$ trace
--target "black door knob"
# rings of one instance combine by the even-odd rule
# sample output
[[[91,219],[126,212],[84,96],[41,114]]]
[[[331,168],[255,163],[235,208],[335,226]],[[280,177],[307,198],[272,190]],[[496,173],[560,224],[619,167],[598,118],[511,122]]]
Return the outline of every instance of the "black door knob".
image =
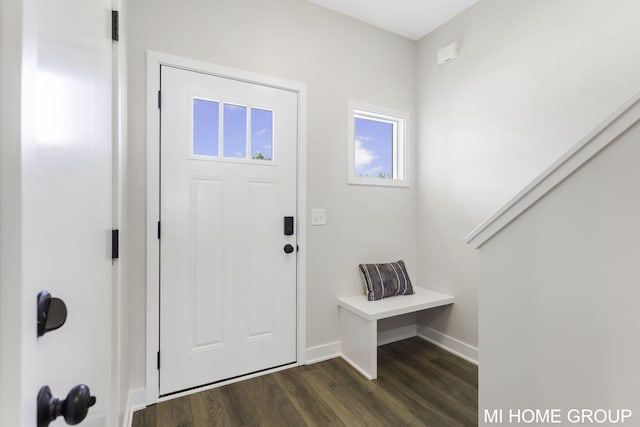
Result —
[[[66,423],[70,425],[76,425],[84,420],[90,407],[96,404],[96,398],[90,394],[89,387],[82,384],[74,387],[70,390],[65,400],[61,401],[53,396],[49,387],[45,386],[41,387],[37,399],[37,427],[46,427],[59,416],[63,416]]]
[[[284,252],[288,254],[294,252],[294,247],[290,244],[286,244],[284,247]]]

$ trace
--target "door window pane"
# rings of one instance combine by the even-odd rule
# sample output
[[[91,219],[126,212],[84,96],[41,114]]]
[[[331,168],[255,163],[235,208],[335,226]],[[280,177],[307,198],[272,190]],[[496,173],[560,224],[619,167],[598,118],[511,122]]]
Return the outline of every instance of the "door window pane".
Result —
[[[393,123],[370,119],[355,117],[354,156],[355,177],[364,177],[388,179],[393,179],[394,175],[393,172],[394,127]]]
[[[246,158],[247,128],[247,107],[230,104],[224,104],[223,127],[223,154],[225,158]]]
[[[201,99],[193,99],[193,155],[218,156],[219,120],[219,103]]]
[[[273,156],[272,152],[273,140],[273,112],[267,110],[252,108],[251,111],[251,158],[258,160],[272,160]]]

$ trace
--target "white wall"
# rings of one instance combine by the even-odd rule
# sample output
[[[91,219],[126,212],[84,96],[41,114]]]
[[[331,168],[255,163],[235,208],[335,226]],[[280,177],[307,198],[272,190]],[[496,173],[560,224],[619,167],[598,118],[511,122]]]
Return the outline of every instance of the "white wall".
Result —
[[[481,273],[480,334],[482,345],[480,377],[480,417],[485,409],[502,409],[505,414],[512,408],[560,408],[564,422],[573,408],[631,409],[635,415],[626,424],[637,425],[640,418],[640,403],[637,397],[640,378],[640,343],[637,338],[640,327],[640,246],[640,229],[636,226],[640,215],[640,167],[640,124],[634,127],[480,248]]]
[[[128,192],[127,245],[128,253],[126,283],[129,312],[131,388],[144,387],[145,317],[145,122],[146,48],[305,83],[308,91],[308,209],[327,208],[327,226],[309,228],[307,252],[308,256],[307,309],[307,347],[314,347],[338,341],[336,297],[363,292],[361,280],[357,271],[357,263],[405,259],[412,274],[416,272],[415,257],[416,241],[415,186],[409,189],[351,186],[346,185],[347,165],[347,105],[350,98],[371,104],[409,112],[415,117],[415,43],[299,0],[273,0],[268,2],[252,0],[194,0],[179,2],[172,0],[138,0],[129,3],[128,30],[128,81],[129,111]],[[415,132],[411,129],[411,144]]]
[[[463,243],[462,238],[540,173],[571,146],[640,89],[640,45],[637,41],[640,4],[634,0],[607,2],[599,0],[483,0],[420,41],[418,48],[419,117],[418,258],[418,277],[421,283],[455,295],[456,301],[452,309],[421,316],[421,322],[468,344],[478,345],[478,253]],[[458,41],[461,49],[459,58],[444,66],[436,65],[437,50],[452,41]]]

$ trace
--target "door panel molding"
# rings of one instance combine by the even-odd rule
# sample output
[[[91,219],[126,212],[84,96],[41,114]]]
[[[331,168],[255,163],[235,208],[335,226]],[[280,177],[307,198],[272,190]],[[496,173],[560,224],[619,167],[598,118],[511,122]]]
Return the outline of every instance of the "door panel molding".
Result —
[[[297,127],[297,240],[300,250],[297,257],[297,365],[305,364],[306,334],[306,258],[307,236],[307,189],[306,94],[306,84],[281,79],[155,51],[147,51],[147,114],[146,121],[147,177],[146,260],[147,309],[146,328],[146,402],[149,406],[159,401],[159,372],[157,368],[157,352],[159,348],[159,265],[160,253],[157,229],[160,212],[159,190],[160,166],[160,110],[158,106],[158,92],[160,88],[160,66],[165,65],[239,81],[290,91],[296,93],[298,114]],[[189,392],[199,391],[199,387]]]

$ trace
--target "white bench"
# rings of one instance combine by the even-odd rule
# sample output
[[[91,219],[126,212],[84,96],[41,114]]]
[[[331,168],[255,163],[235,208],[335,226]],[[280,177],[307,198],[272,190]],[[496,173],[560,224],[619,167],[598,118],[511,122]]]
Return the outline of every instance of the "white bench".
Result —
[[[414,287],[415,294],[390,297],[375,301],[368,301],[366,295],[361,295],[338,298],[340,325],[341,349],[342,357],[363,375],[370,380],[377,379],[377,320],[451,304],[453,303],[453,297],[426,289]]]

